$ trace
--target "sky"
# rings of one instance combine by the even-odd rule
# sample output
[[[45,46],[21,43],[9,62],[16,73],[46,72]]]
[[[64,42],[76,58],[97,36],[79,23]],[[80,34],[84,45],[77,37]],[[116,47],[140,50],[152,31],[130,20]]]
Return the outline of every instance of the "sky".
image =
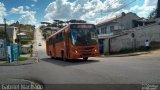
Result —
[[[114,17],[121,14],[121,12],[126,12],[124,13],[132,12],[137,14],[138,16],[147,18],[150,12],[154,10],[157,6],[157,0],[0,0],[0,23],[3,23],[3,18],[5,18],[7,19],[7,23],[10,24],[15,22],[18,21],[23,24],[29,24],[36,25],[40,25],[40,22],[44,21],[49,22],[53,22],[53,20],[58,19],[63,20],[78,19],[85,20],[90,23],[95,23],[99,22],[104,19],[108,19],[112,17]]]

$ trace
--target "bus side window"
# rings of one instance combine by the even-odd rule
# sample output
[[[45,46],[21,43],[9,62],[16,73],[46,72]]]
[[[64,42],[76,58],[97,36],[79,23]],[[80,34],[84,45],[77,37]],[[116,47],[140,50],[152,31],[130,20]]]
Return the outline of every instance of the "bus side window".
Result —
[[[63,32],[60,32],[59,35],[59,42],[62,42],[64,37]]]
[[[71,35],[70,32],[67,32],[67,37],[68,39]]]
[[[52,38],[50,38],[49,41],[49,45],[53,44],[52,43]]]
[[[56,40],[55,38],[55,43],[58,43],[58,34],[55,36]]]
[[[62,32],[61,35],[61,41],[64,41],[64,32]]]
[[[55,43],[55,39],[53,37],[52,42],[53,45]]]
[[[50,38],[48,41],[48,45],[50,45]]]
[[[56,36],[56,43],[59,43],[60,41],[60,36],[59,32]]]
[[[50,44],[50,38],[49,40],[49,46]]]
[[[64,39],[64,34],[61,32],[57,34],[55,38],[56,38],[55,41],[55,43],[58,43],[63,41]]]

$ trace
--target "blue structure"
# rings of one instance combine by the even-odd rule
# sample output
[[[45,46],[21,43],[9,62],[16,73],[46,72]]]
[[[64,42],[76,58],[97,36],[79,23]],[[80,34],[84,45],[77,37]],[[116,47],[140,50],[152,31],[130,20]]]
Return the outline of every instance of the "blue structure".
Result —
[[[18,60],[19,56],[20,56],[18,46],[17,44],[13,44],[11,49],[12,57],[12,61]]]
[[[8,56],[7,54],[8,60],[10,62],[12,62],[18,60],[18,59],[20,56],[19,49],[19,45],[18,44],[14,44],[7,42],[8,52],[7,51]]]

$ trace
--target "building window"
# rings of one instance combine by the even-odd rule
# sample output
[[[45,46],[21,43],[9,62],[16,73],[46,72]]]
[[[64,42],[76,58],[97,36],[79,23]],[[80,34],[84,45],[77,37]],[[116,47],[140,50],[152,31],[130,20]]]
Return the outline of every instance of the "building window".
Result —
[[[110,29],[107,29],[107,34],[110,34]]]
[[[102,27],[104,28],[101,28],[101,34],[106,34],[106,27]]]
[[[97,33],[100,34],[100,29],[99,30],[98,28]]]
[[[112,32],[114,30],[114,26],[110,26],[110,31]]]

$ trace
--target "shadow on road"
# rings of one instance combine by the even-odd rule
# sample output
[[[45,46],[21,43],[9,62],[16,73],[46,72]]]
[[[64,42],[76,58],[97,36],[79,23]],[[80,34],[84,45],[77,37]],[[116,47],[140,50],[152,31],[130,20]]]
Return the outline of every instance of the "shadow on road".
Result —
[[[40,60],[47,62],[61,66],[66,66],[79,65],[83,64],[96,63],[100,61],[98,60],[89,60],[85,61],[81,59],[76,59],[64,61],[60,59],[52,59],[48,58],[44,58]]]

